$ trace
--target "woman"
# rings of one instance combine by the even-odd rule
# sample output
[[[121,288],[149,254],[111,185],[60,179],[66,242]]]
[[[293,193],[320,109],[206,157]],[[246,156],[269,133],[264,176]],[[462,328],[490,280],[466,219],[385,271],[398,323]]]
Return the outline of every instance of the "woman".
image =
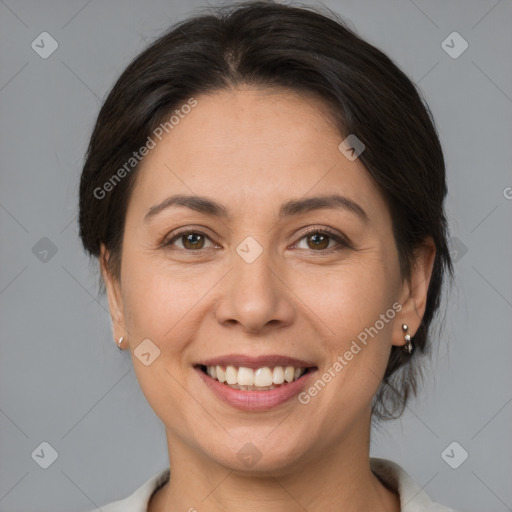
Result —
[[[338,20],[304,8],[257,2],[221,8],[216,15],[197,16],[174,27],[136,58],[122,74],[103,105],[91,138],[80,186],[80,233],[85,249],[99,260],[113,322],[114,338],[122,350],[129,350],[142,391],[166,429],[170,468],[154,476],[127,498],[102,508],[105,512],[218,511],[449,511],[431,500],[397,463],[368,457],[371,422],[400,416],[410,395],[416,393],[418,365],[430,346],[429,327],[438,308],[445,272],[452,273],[443,203],[446,192],[443,154],[430,113],[413,84],[384,54],[358,37]]]

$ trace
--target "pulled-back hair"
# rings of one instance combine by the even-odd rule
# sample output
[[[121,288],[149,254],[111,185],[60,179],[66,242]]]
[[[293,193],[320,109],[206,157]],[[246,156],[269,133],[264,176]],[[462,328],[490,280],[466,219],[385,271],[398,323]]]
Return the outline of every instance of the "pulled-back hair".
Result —
[[[366,147],[359,158],[380,189],[390,210],[402,277],[408,279],[414,259],[414,251],[428,236],[433,238],[436,252],[424,316],[413,341],[416,349],[412,356],[393,345],[383,380],[372,404],[372,415],[379,420],[401,416],[409,395],[416,394],[421,370],[421,356],[427,353],[430,346],[429,328],[440,303],[443,279],[447,271],[454,275],[447,240],[447,224],[443,204],[447,193],[443,153],[429,108],[414,84],[387,56],[357,35],[334,13],[323,14],[307,7],[296,7],[266,2],[244,2],[218,8],[212,12],[199,14],[174,26],[133,60],[117,81],[103,104],[92,134],[80,182],[79,215],[80,236],[86,251],[97,258],[100,254],[100,245],[104,244],[110,255],[107,270],[119,278],[126,211],[138,166],[126,169],[126,163],[161,123],[168,119],[174,110],[198,96],[244,85],[288,90],[317,96],[327,105],[342,139],[353,133]],[[124,166],[123,178],[107,189],[104,185]]]

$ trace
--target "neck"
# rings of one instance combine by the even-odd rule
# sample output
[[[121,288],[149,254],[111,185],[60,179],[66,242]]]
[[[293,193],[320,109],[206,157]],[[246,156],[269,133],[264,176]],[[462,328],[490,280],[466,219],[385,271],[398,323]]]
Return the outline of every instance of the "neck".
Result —
[[[243,510],[247,512],[263,511],[268,512],[313,512],[329,510],[336,504],[336,509],[351,512],[370,510],[377,512],[400,512],[399,496],[390,490],[371,472],[369,456],[369,420],[365,428],[357,428],[333,449],[332,445],[321,447],[304,454],[300,460],[294,460],[293,465],[283,467],[278,471],[246,474],[229,468],[205,457],[167,431],[167,439],[171,472],[170,482],[155,493],[147,512],[170,512],[177,510],[208,512],[227,512]]]

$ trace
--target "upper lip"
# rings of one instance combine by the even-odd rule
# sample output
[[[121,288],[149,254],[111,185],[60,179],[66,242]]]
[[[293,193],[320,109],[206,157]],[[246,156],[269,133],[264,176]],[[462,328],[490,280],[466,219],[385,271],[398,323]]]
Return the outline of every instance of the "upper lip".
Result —
[[[256,357],[240,354],[231,354],[227,355],[216,357],[196,363],[196,366],[200,365],[209,366],[234,366],[239,367],[241,366],[256,369],[264,367],[291,366],[295,368],[312,368],[316,366],[311,362],[287,356],[275,354],[264,355]]]

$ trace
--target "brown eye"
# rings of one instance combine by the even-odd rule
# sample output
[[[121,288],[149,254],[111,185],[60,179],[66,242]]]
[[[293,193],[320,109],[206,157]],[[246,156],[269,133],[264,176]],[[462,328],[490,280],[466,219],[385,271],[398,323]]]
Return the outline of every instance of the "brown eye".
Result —
[[[189,251],[200,250],[205,248],[205,242],[210,239],[207,235],[199,231],[185,231],[177,234],[169,240],[164,244],[165,247],[172,246]],[[180,241],[181,239],[181,246],[176,244],[175,242]]]
[[[324,252],[328,253],[332,250],[340,250],[349,247],[349,243],[341,236],[333,232],[324,230],[314,229],[304,234],[304,235],[297,244],[298,248],[303,249],[310,250],[314,252]],[[306,241],[306,247],[299,247],[302,240]],[[330,242],[335,242],[331,246]]]
[[[180,236],[183,240],[183,246],[187,249],[201,249],[204,244],[204,240],[203,235],[196,233],[189,234]]]
[[[330,237],[324,234],[320,233],[315,233],[304,237],[309,239],[310,243],[308,243],[309,248],[316,250],[317,249],[324,249],[328,248],[329,244]]]

